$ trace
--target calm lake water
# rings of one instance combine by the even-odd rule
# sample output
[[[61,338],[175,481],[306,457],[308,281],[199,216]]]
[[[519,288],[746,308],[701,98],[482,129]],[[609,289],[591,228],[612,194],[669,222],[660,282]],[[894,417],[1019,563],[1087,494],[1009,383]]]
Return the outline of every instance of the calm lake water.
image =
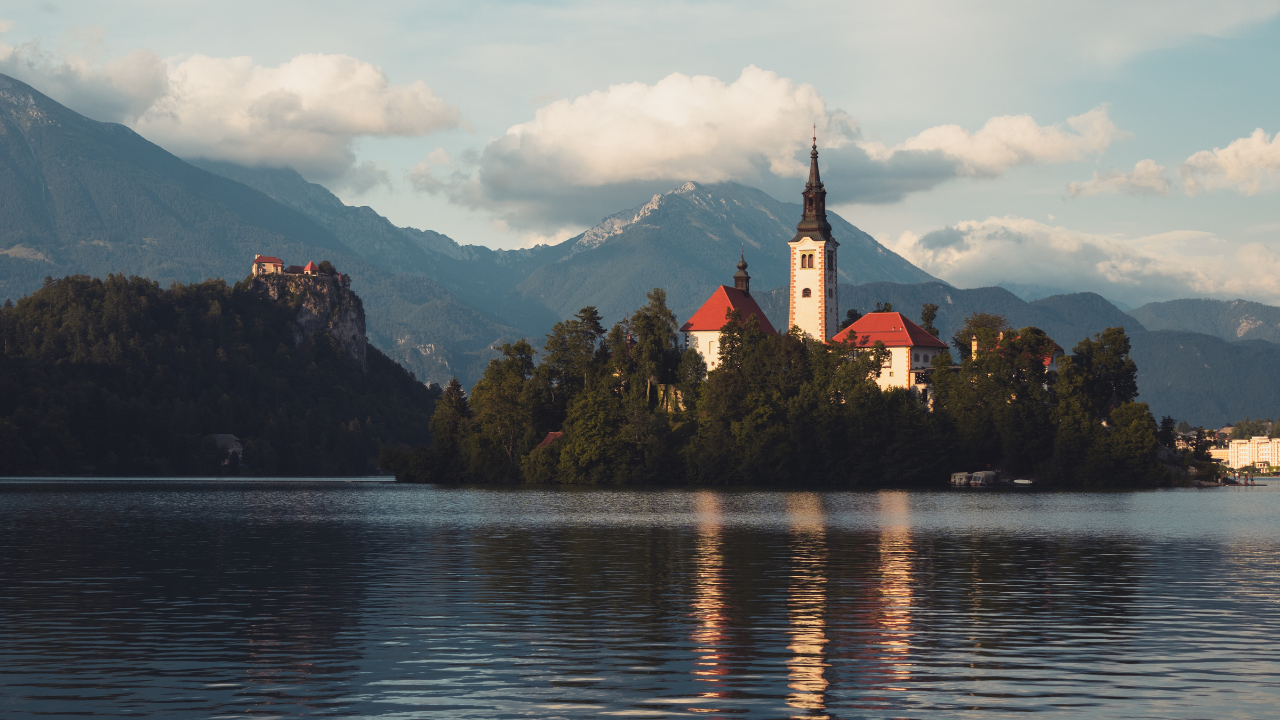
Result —
[[[1183,718],[1275,717],[1280,699],[1280,487],[1094,494],[992,492],[757,492],[464,489],[330,482],[182,482],[42,483],[9,481],[0,484],[0,712],[6,718],[82,716],[205,718],[328,716],[395,718],[716,717],[789,718],[1061,716]]]

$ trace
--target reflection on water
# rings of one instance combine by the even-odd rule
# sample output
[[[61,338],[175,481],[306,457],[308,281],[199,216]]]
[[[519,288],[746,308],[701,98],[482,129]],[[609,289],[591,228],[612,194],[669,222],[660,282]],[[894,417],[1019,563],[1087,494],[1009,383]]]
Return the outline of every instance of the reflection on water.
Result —
[[[790,644],[787,649],[794,655],[787,662],[791,691],[787,703],[793,708],[803,711],[795,716],[825,718],[827,681],[825,675],[828,665],[824,653],[827,640],[825,633],[826,616],[827,550],[825,535],[825,519],[821,495],[814,493],[793,493],[786,496],[787,514],[790,526],[790,575],[788,607]]]
[[[0,484],[0,715],[9,718],[85,715],[172,717],[752,717],[849,718],[1027,714],[1108,717],[1267,717],[1280,697],[1280,670],[1271,647],[1280,629],[1280,491],[1254,489],[1117,494],[644,492],[450,489],[417,486],[174,482],[166,484]]]

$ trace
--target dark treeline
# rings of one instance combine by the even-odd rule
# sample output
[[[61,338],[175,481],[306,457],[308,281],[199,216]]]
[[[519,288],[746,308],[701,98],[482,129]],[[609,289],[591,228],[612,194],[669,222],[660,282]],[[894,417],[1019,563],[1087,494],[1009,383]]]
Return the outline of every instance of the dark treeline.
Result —
[[[941,352],[934,362],[931,409],[921,395],[900,389],[882,391],[875,382],[887,352],[881,344],[863,350],[805,339],[797,332],[770,336],[731,313],[720,335],[720,366],[710,373],[698,352],[678,349],[676,317],[666,308],[664,291],[655,288],[646,305],[606,332],[592,306],[554,327],[540,353],[525,341],[505,345],[468,396],[455,380],[443,392],[432,420],[433,445],[415,448],[384,447],[382,465],[402,480],[426,482],[631,483],[849,486],[884,483],[941,485],[951,472],[991,467],[1061,486],[1154,486],[1170,479],[1170,467],[1161,462],[1156,423],[1145,403],[1136,402],[1136,371],[1122,327],[1082,340],[1054,373],[1043,362],[1055,345],[1042,331],[1031,327],[1013,332],[999,316],[975,314],[955,340],[962,362],[954,369],[952,355]],[[978,335],[980,353],[970,356],[970,336]],[[557,441],[543,442],[551,431],[564,433]]]
[[[347,475],[373,472],[380,445],[429,438],[429,415],[437,395],[370,345],[367,374],[324,332],[298,342],[291,328],[291,297],[276,302],[220,280],[163,289],[143,278],[73,276],[47,282],[42,289],[0,310],[0,474],[207,475],[220,473],[222,458],[210,434],[235,434],[244,441],[244,463],[254,475]]]

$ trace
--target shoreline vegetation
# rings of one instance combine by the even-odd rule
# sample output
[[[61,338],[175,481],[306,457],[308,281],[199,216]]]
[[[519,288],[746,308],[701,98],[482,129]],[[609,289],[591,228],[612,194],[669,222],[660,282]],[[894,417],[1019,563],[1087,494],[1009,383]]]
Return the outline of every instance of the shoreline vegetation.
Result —
[[[1167,417],[1159,427],[1145,402],[1137,402],[1136,368],[1124,328],[1114,327],[1079,342],[1054,372],[1045,368],[1055,343],[1034,326],[1015,330],[998,315],[975,313],[952,340],[960,362],[944,351],[933,361],[931,409],[919,394],[903,389],[881,390],[876,382],[886,351],[882,344],[861,348],[806,339],[798,330],[771,336],[760,331],[755,318],[729,313],[719,339],[719,367],[709,373],[699,352],[679,348],[676,317],[667,307],[665,291],[654,288],[645,305],[606,331],[594,306],[554,326],[540,352],[524,340],[506,344],[468,395],[455,378],[442,390],[431,421],[432,444],[383,446],[379,464],[403,482],[669,486],[850,488],[887,485],[941,488],[952,472],[991,469],[1059,488],[1136,488],[1194,484],[1194,477],[1211,478],[1217,469],[1207,458],[1207,441],[1180,453],[1162,444]],[[970,353],[970,337],[977,336],[979,353]]]

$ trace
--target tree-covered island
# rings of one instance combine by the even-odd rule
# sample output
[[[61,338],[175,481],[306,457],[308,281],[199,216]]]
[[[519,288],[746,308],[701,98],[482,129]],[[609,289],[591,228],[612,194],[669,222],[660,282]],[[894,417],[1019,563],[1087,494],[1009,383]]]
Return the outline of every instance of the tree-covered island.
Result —
[[[885,347],[814,341],[798,331],[767,335],[754,318],[730,312],[718,338],[718,367],[708,374],[704,358],[694,349],[681,350],[675,315],[667,308],[663,289],[653,289],[646,305],[606,330],[593,306],[554,326],[540,352],[524,340],[506,345],[468,395],[455,379],[443,391],[430,424],[434,443],[416,448],[385,446],[381,463],[402,481],[445,482],[798,486],[943,485],[951,472],[992,468],[1058,487],[1149,487],[1184,481],[1192,474],[1211,471],[1202,454],[1162,450],[1156,421],[1145,403],[1137,402],[1136,368],[1124,330],[1116,326],[1080,342],[1050,370],[1056,344],[1038,328],[1011,329],[999,315],[975,314],[953,339],[959,362],[946,350],[933,359],[929,393],[880,388],[876,381],[886,356]],[[925,306],[922,321],[930,330],[935,309]]]

